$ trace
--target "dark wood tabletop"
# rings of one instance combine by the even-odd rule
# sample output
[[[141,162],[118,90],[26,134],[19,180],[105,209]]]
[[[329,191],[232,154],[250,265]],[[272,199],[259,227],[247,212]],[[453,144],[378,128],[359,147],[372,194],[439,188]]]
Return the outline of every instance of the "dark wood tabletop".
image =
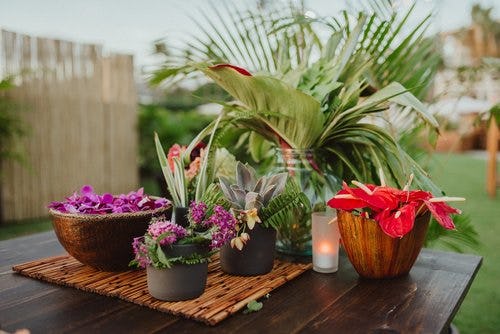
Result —
[[[264,307],[258,312],[249,314],[237,313],[214,327],[160,312],[117,299],[43,282],[13,273],[11,267],[16,264],[65,253],[52,231],[27,237],[0,242],[0,329],[9,332],[26,327],[33,333],[144,333],[158,332],[181,333],[295,333],[436,333],[445,332],[463,300],[481,264],[482,258],[477,256],[434,251],[423,249],[409,276],[388,280],[368,280],[360,279],[345,256],[341,256],[338,273],[332,274],[320,274],[311,270],[272,292],[270,297],[264,301]]]

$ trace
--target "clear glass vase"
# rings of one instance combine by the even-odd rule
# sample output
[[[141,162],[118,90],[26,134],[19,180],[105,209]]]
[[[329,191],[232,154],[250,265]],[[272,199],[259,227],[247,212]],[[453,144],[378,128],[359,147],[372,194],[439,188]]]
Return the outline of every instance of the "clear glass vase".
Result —
[[[293,255],[308,256],[312,254],[311,229],[311,216],[312,212],[321,211],[325,211],[326,207],[326,203],[340,187],[340,183],[339,179],[331,174],[325,164],[321,164],[317,158],[314,150],[308,149],[281,149],[277,153],[276,167],[272,169],[275,172],[281,172],[286,171],[296,182],[308,198],[311,205],[306,211],[289,212],[288,222],[278,230],[277,241],[277,250],[282,253]]]

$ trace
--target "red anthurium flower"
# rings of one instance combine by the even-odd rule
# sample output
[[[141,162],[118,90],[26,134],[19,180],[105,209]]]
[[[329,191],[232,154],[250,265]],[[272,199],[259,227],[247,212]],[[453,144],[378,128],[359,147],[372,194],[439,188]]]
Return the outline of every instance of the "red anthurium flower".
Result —
[[[415,215],[415,203],[410,203],[405,205],[397,210],[392,210],[387,209],[377,214],[374,218],[379,224],[382,230],[388,235],[394,238],[402,237],[406,234],[411,231],[414,225]]]
[[[446,197],[436,198],[429,192],[418,190],[408,190],[413,176],[410,176],[410,180],[403,190],[398,189],[386,186],[377,186],[370,184],[365,184],[355,181],[351,182],[358,187],[351,188],[344,182],[341,190],[331,199],[326,203],[333,208],[348,211],[356,210],[368,218],[376,220],[383,231],[388,235],[395,238],[402,237],[412,230],[415,218],[429,210],[440,225],[447,229],[454,229],[455,227],[450,215],[460,213],[460,210],[453,208],[444,202],[451,201],[465,200],[462,198]]]
[[[327,205],[333,208],[349,211],[356,209],[362,208],[366,206],[366,203],[350,194],[345,190],[340,190],[334,197],[327,202]]]
[[[354,196],[364,201],[373,211],[378,212],[382,210],[389,209],[393,209],[398,207],[398,199],[397,195],[399,190],[393,188],[380,186],[380,187],[370,184],[364,184],[354,181],[352,182],[360,188],[349,188],[345,182],[343,184],[343,189],[347,191]]]
[[[432,198],[432,194],[429,192],[418,190],[404,191],[403,189],[398,195],[401,201],[406,202],[423,201]]]
[[[448,205],[444,202],[437,201],[427,200],[423,202],[431,212],[433,216],[440,225],[447,229],[454,229],[455,225],[449,215],[452,214],[457,214],[461,213],[461,211]]]
[[[376,206],[380,209],[394,209],[398,207],[399,203],[397,193],[394,188],[384,187],[377,187],[373,192],[370,199],[372,206]]]
[[[250,72],[243,68],[239,67],[229,64],[218,64],[210,67],[209,68],[213,70],[222,68],[227,67],[231,68],[235,70],[241,74],[247,76],[252,76]]]

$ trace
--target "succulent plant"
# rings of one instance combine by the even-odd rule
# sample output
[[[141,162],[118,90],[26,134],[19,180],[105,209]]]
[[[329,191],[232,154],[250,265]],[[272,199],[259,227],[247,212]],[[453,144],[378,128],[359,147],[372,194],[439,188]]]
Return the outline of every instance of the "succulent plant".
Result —
[[[232,184],[226,177],[219,177],[220,183],[210,185],[203,196],[203,201],[207,204],[209,212],[214,206],[220,206],[230,211],[236,221],[230,242],[231,246],[241,250],[250,238],[249,230],[253,230],[257,223],[261,224],[265,228],[277,229],[288,221],[292,215],[306,211],[310,208],[310,203],[307,197],[293,179],[288,177],[288,173],[281,173],[257,179],[255,170],[251,167],[238,162],[236,168],[236,184]]]
[[[223,177],[219,178],[221,189],[225,197],[231,204],[234,209],[241,210],[249,210],[256,209],[257,211],[268,205],[270,201],[279,195],[284,191],[288,175],[287,173],[280,173],[268,177],[264,176],[257,180],[255,169],[238,161],[236,168],[236,184],[231,184],[227,178]]]

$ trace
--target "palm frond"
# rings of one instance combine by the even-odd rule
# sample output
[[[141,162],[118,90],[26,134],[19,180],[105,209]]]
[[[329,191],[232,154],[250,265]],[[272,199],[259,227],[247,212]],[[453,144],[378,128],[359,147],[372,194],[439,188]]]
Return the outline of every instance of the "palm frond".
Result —
[[[479,239],[479,235],[472,224],[469,216],[465,215],[458,215],[453,217],[456,228],[455,230],[448,230],[444,229],[433,219],[430,224],[425,243],[426,247],[441,245],[447,248],[461,253],[467,250],[464,247],[474,250],[478,250],[480,244]]]

